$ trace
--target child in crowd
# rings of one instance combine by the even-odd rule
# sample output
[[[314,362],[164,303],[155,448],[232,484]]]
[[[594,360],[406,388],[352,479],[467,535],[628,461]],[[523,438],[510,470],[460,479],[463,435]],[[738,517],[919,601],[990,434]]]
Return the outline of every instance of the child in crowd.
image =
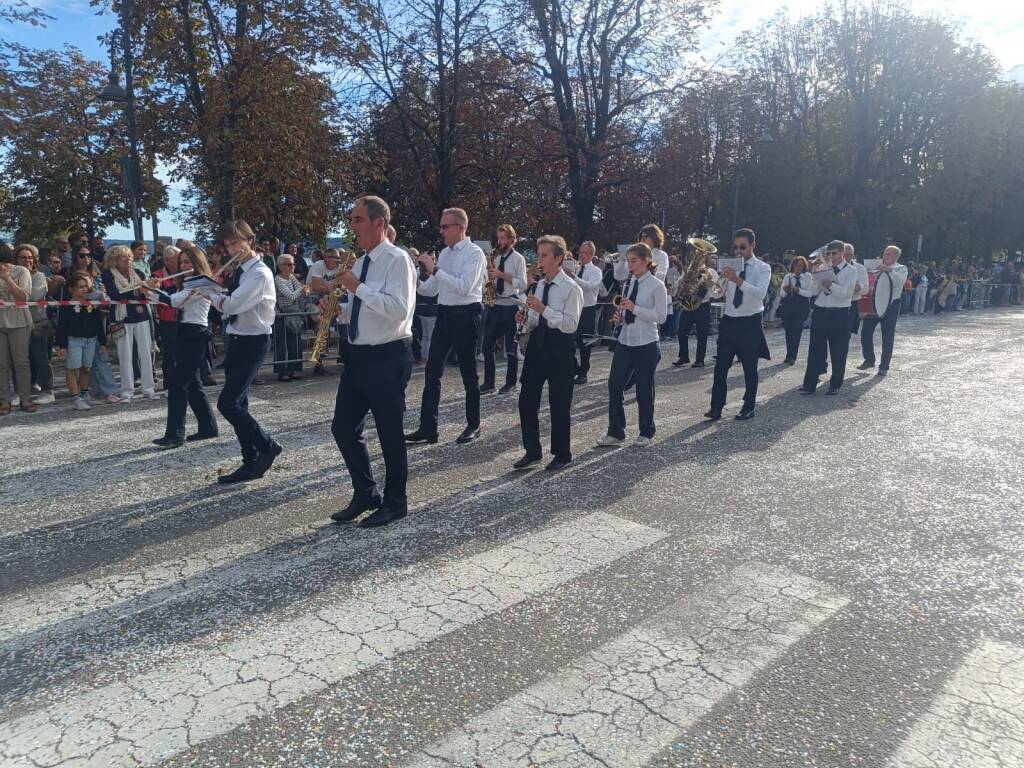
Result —
[[[92,403],[89,390],[90,384],[90,369],[93,363],[98,341],[100,351],[105,351],[106,337],[101,314],[92,305],[60,307],[57,330],[57,344],[59,357],[66,357],[66,375],[67,385],[72,397],[72,407],[77,410],[90,410]],[[69,279],[67,288],[72,301],[84,301],[92,288],[92,279],[84,273],[75,273]]]

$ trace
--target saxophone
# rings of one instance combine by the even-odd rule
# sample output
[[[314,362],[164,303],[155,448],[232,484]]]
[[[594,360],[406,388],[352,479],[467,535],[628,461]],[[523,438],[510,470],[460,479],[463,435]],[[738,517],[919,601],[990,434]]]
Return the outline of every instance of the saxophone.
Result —
[[[673,304],[684,311],[694,311],[699,308],[713,281],[711,271],[706,267],[707,257],[717,252],[717,248],[711,243],[700,238],[690,237],[687,242],[693,252],[684,274],[678,281]]]
[[[485,304],[488,306],[494,306],[496,297],[496,281],[489,276],[484,286],[485,292]],[[496,264],[494,255],[495,251],[492,251],[487,258],[487,264],[488,268],[496,268]]]
[[[322,308],[319,320],[317,334],[312,346],[309,361],[314,364],[319,364],[322,357],[327,350],[331,326],[339,313],[339,302],[343,291],[336,287],[327,296],[328,300],[326,306]],[[351,269],[357,259],[355,251],[342,252],[342,257],[336,274]]]

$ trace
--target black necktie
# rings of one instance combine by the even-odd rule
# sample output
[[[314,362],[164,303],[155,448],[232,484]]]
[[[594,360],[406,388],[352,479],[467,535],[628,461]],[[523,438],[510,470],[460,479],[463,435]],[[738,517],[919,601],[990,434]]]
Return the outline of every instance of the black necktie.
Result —
[[[504,289],[504,281],[502,278],[498,278],[496,282],[496,292],[498,296],[502,296]],[[511,251],[502,256],[499,263],[498,270],[504,273],[506,260]]]
[[[628,300],[635,303],[638,293],[639,281],[636,277],[632,277],[632,287],[629,295]],[[633,324],[635,321],[635,314],[631,311],[627,310],[625,313],[624,320],[625,324]]]
[[[737,285],[734,292],[733,305],[736,309],[741,306],[743,299],[743,293],[741,288]],[[740,279],[745,281],[746,270],[747,268],[745,263],[740,275]]]
[[[835,275],[838,275],[841,270],[841,267],[835,266],[833,266],[833,271]]]
[[[581,279],[582,279],[584,272],[585,266],[581,264],[577,277]]]
[[[543,315],[540,315],[537,329],[539,332],[535,341],[538,349],[544,347],[544,341],[548,327],[546,320]],[[545,280],[541,301],[546,307],[550,290],[553,283]]]
[[[358,333],[358,318],[362,302],[359,297],[353,294],[351,314],[348,332],[348,337],[350,341],[354,341],[357,337]],[[363,263],[359,279],[361,283],[365,281],[368,271],[370,260],[369,255],[363,255]]]

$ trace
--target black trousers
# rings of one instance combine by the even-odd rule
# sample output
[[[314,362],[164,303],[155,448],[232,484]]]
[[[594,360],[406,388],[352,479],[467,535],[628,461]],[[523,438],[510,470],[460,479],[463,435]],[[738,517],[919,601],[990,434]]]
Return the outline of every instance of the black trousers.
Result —
[[[270,335],[247,335],[229,334],[230,342],[224,362],[225,383],[218,399],[217,408],[234,429],[241,449],[243,462],[250,463],[256,459],[258,453],[268,451],[271,445],[271,437],[248,411],[248,399],[249,389],[265,359],[270,346]]]
[[[619,343],[615,348],[608,381],[609,403],[609,420],[608,435],[621,439],[625,437],[626,420],[624,406],[624,392],[629,381],[635,378],[640,436],[653,437],[655,433],[654,406],[655,402],[655,372],[661,356],[659,342],[652,342],[645,345],[632,347]]]
[[[494,386],[496,365],[494,356],[497,339],[502,337],[507,363],[505,382],[510,386],[515,385],[518,379],[518,359],[515,338],[517,326],[515,318],[518,307],[514,305],[496,305],[488,308],[484,325],[482,352],[484,360],[484,386]]]
[[[578,353],[578,361],[574,361],[575,375],[586,377],[589,372],[593,338],[596,332],[598,305],[582,308],[580,318],[575,336],[575,342]]]
[[[871,363],[875,363],[875,355],[873,339],[876,327],[881,325],[882,345],[880,368],[884,370],[889,369],[893,350],[896,327],[900,313],[901,301],[896,301],[890,305],[883,318],[871,317],[863,318],[861,334],[861,343],[864,360]]]
[[[860,325],[860,318],[858,310],[858,302],[855,298],[852,303],[850,309],[850,334],[852,335],[858,332]]]
[[[158,324],[163,380],[165,389],[169,389],[169,384],[173,379],[173,372],[176,362],[177,340],[179,330],[177,321],[170,322],[161,320]]]
[[[850,337],[850,312],[848,307],[834,308],[816,307],[812,320],[808,362],[803,385],[807,389],[816,389],[818,382],[818,378],[826,369],[827,360],[831,359],[832,371],[829,385],[833,388],[839,388],[843,384]]]
[[[547,329],[542,346],[536,343],[538,332],[536,328],[526,349],[519,399],[519,410],[524,449],[527,455],[539,458],[542,454],[539,431],[539,411],[544,384],[547,383],[551,425],[551,454],[561,461],[571,461],[570,413],[573,392],[574,358],[574,337],[552,329]]]
[[[451,351],[455,351],[466,394],[466,414],[467,426],[474,428],[480,425],[480,395],[475,353],[476,339],[479,327],[482,308],[479,303],[461,306],[439,305],[436,325],[432,336],[425,374],[425,381],[421,404],[420,429],[427,434],[436,434],[438,430],[438,415],[442,377],[446,358]]]
[[[345,364],[339,382],[332,425],[332,433],[351,477],[354,493],[358,499],[377,495],[378,487],[372,471],[364,436],[367,414],[372,412],[385,464],[383,501],[386,506],[405,509],[407,505],[406,489],[408,476],[407,450],[403,432],[406,388],[412,372],[411,339],[373,346],[347,344],[343,350]]]
[[[735,359],[738,358],[743,368],[745,385],[743,404],[744,409],[751,409],[755,407],[759,380],[757,371],[758,361],[764,341],[762,326],[762,314],[739,317],[723,316],[720,321],[717,342],[717,353],[712,390],[711,410],[721,410],[726,403],[728,373]]]
[[[302,330],[295,331],[290,328],[285,318],[277,317],[274,324],[274,373],[279,375],[291,372],[302,372],[303,365],[302,360]],[[293,362],[277,362],[287,360]]]
[[[695,357],[695,362],[701,363],[705,362],[707,343],[710,330],[710,302],[703,302],[698,309],[691,311],[681,311],[678,332],[679,360],[689,361],[689,333],[692,328],[696,327],[697,339]]]
[[[785,307],[783,321],[787,346],[786,359],[795,361],[797,359],[803,328],[810,310],[809,297],[797,296],[796,297],[784,299]]]
[[[216,419],[201,382],[201,369],[206,356],[210,338],[208,327],[181,323],[176,332],[175,364],[168,385],[168,407],[165,437],[181,441],[185,436],[186,408],[190,407],[198,422],[198,431],[202,433],[212,433],[217,431]]]

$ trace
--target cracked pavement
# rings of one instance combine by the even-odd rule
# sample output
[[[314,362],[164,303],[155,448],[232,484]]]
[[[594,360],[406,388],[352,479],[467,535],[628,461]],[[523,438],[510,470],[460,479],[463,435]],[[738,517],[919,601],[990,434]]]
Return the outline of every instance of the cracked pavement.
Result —
[[[839,397],[798,397],[806,344],[795,369],[780,364],[781,333],[768,332],[775,360],[763,365],[757,419],[704,423],[712,370],[671,369],[674,345],[666,344],[658,377],[657,436],[650,449],[592,450],[606,423],[606,353],[596,352],[590,384],[574,393],[573,465],[562,473],[508,471],[521,452],[515,399],[484,396],[482,438],[466,447],[453,444],[464,416],[457,373],[449,368],[443,381],[440,444],[410,449],[410,516],[378,532],[327,524],[327,516],[348,500],[348,481],[328,430],[336,377],[255,388],[254,409],[286,448],[267,478],[244,487],[218,488],[215,473],[236,460],[230,436],[168,454],[150,450],[164,420],[161,402],[98,408],[78,418],[59,408],[5,418],[0,429],[0,766],[560,766],[1006,768],[1024,765],[1024,430],[1024,312],[993,309],[935,318],[900,318],[893,369],[884,381],[852,369]],[[739,407],[739,368],[733,370],[727,418]],[[408,396],[412,424],[422,379],[414,376]],[[373,432],[367,438],[380,472]]]

